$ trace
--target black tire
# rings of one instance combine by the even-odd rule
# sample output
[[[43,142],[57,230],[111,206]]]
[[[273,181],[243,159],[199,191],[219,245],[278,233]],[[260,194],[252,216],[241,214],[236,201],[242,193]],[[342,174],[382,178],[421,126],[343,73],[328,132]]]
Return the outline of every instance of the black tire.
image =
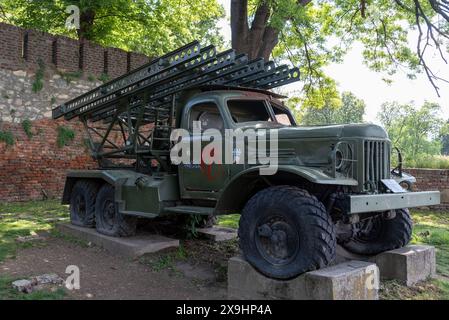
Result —
[[[70,219],[72,224],[83,227],[95,227],[95,202],[99,187],[99,184],[94,181],[86,180],[80,180],[75,183],[71,193],[70,204]]]
[[[96,228],[99,233],[116,237],[126,237],[135,235],[137,224],[137,217],[123,215],[119,212],[117,204],[115,201],[114,191],[114,187],[108,184],[103,185],[98,193],[95,208]]]
[[[327,266],[335,260],[336,254],[336,235],[332,221],[323,205],[317,198],[305,191],[295,187],[287,186],[275,186],[260,191],[248,201],[242,212],[239,227],[240,246],[246,259],[253,267],[266,276],[279,279],[290,279],[302,273]]]
[[[410,215],[408,209],[397,209],[394,218],[388,219],[381,215],[377,215],[369,220],[362,222],[357,225],[358,231],[354,237],[350,240],[341,244],[346,249],[351,252],[362,255],[374,255],[386,251],[403,247],[409,243],[411,239],[413,223]]]

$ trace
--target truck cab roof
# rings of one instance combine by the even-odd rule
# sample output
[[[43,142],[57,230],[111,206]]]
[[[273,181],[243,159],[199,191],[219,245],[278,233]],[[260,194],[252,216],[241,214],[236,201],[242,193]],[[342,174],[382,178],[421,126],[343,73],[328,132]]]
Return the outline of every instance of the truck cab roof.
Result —
[[[281,95],[268,90],[259,89],[247,87],[237,86],[215,85],[211,85],[207,86],[200,86],[192,89],[198,89],[204,92],[227,92],[231,91],[235,92],[239,92],[246,96],[253,96],[262,95],[270,97],[276,99],[284,99],[288,96]]]

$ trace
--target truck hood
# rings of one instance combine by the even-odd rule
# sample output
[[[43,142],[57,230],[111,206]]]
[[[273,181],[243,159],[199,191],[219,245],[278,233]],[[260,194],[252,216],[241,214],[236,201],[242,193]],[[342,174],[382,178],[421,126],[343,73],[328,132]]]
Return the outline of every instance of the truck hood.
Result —
[[[337,125],[315,126],[281,127],[278,132],[280,139],[309,138],[353,138],[358,137],[365,138],[388,139],[388,133],[380,126],[372,124],[348,124],[346,125]]]

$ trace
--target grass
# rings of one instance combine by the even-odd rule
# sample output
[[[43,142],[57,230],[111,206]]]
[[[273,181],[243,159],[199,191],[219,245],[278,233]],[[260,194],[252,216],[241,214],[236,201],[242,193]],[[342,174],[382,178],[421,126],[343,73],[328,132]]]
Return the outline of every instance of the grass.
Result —
[[[44,84],[43,79],[44,81],[45,69],[45,65],[42,60],[40,60],[38,62],[39,69],[36,71],[35,78],[32,84],[32,91],[35,93],[37,93],[43,89]]]
[[[39,242],[32,242],[20,243],[15,240],[20,236],[28,236],[44,232],[52,232],[54,225],[58,220],[67,220],[68,216],[67,207],[60,204],[55,200],[50,200],[46,201],[35,201],[19,203],[0,204],[0,262],[7,258],[13,258],[18,248],[39,244]]]
[[[28,119],[26,119],[22,121],[22,127],[25,133],[29,139],[31,139],[33,135],[32,130],[32,124],[30,120]]]
[[[404,286],[396,281],[384,281],[381,283],[380,294],[380,298],[383,300],[449,300],[449,283],[446,281],[438,279],[432,279],[432,280],[420,283],[412,287],[408,287]]]
[[[0,131],[0,142],[4,142],[7,146],[13,146],[15,143],[15,139],[13,135],[10,131]]]
[[[67,207],[62,205],[57,200],[49,200],[45,201],[35,201],[20,203],[16,203],[0,204],[0,262],[8,258],[14,258],[17,250],[31,246],[43,245],[43,242],[32,242],[20,243],[15,240],[20,236],[27,236],[44,232],[49,232],[53,234],[54,225],[57,220],[68,220]],[[11,283],[15,280],[4,276],[0,276],[0,299],[29,300],[55,300],[64,299],[65,292],[61,287],[54,290],[46,289],[27,294],[21,293],[11,287]]]
[[[449,281],[449,214],[447,213],[427,211],[412,211],[412,213],[414,224],[412,243],[421,243],[435,246],[437,250],[436,254],[437,256],[437,272]]]
[[[64,127],[65,126],[59,126],[57,130],[57,144],[59,148],[61,148],[67,145],[72,141],[75,139],[75,133],[72,129]]]
[[[418,168],[441,169],[449,169],[449,156],[437,155],[419,155],[412,159],[411,159],[404,161],[404,166],[408,168]]]
[[[174,266],[177,261],[183,261],[187,259],[187,253],[181,244],[176,250],[168,250],[168,252],[162,252],[161,254],[151,255],[146,255],[140,258],[140,262],[146,265],[150,266],[153,271],[158,272],[162,271],[167,269],[172,271],[174,270]]]
[[[223,215],[218,217],[218,224],[223,227],[235,228],[236,230],[238,227],[240,218],[240,214],[233,214],[229,215]]]

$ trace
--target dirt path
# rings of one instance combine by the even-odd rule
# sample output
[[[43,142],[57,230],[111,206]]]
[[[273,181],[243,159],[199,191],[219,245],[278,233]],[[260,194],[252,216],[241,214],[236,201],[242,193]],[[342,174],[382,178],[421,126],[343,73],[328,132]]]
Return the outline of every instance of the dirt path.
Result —
[[[66,266],[75,265],[80,267],[81,289],[68,292],[66,298],[79,299],[226,299],[226,288],[224,282],[220,282],[215,279],[213,266],[209,265],[194,266],[188,260],[172,265],[162,264],[157,271],[150,265],[120,257],[114,256],[98,247],[86,247],[58,238],[49,238],[43,245],[19,250],[15,259],[9,259],[0,264],[0,275],[6,275],[15,278],[24,278],[49,273],[55,273],[65,279],[68,275],[65,274]]]

